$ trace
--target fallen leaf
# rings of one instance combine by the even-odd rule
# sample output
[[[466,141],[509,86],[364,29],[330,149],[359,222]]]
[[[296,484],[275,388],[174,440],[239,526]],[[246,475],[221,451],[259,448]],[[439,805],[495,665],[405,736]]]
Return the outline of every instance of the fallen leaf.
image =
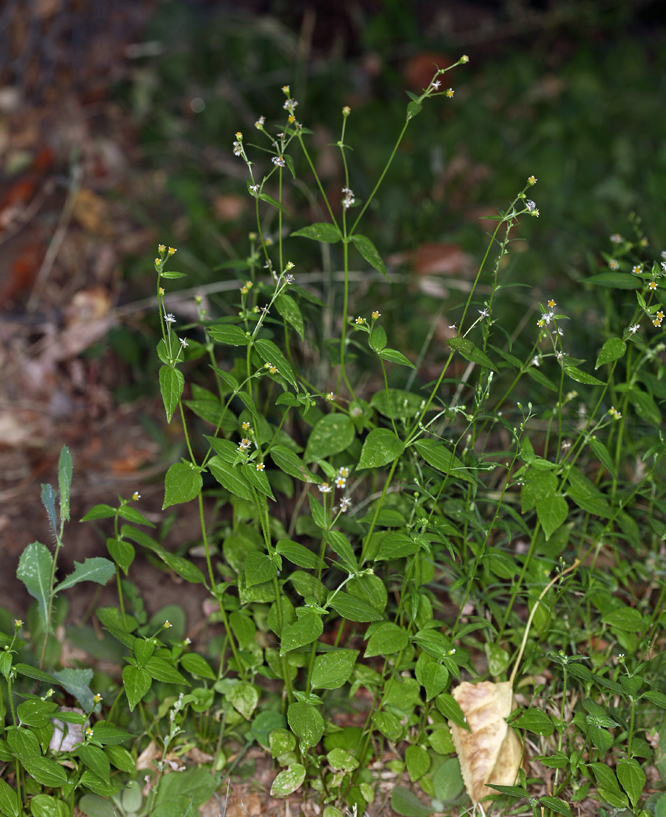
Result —
[[[136,766],[137,771],[143,769],[148,769],[152,771],[155,768],[151,761],[161,759],[162,753],[160,749],[153,740],[151,741],[144,751],[137,757]]]
[[[514,785],[522,759],[522,746],[516,733],[507,725],[506,719],[515,707],[511,682],[498,683],[486,682],[475,684],[463,682],[450,692],[463,711],[471,731],[466,731],[450,721],[449,725],[467,791],[473,803],[477,803],[487,795],[497,793],[485,784],[492,783],[499,785]]]

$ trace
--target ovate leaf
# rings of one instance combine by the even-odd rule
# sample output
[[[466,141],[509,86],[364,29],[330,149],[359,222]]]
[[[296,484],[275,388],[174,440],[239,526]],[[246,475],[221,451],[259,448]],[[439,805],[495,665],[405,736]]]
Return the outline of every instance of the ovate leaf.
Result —
[[[160,388],[166,412],[167,420],[170,424],[174,412],[178,405],[184,389],[184,377],[180,370],[167,366],[162,366],[159,371],[159,376]]]

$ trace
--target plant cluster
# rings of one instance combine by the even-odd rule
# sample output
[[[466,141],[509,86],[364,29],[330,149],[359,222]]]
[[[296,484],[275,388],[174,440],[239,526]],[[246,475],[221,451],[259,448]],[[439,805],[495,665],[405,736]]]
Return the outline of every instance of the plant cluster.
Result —
[[[219,790],[255,742],[274,759],[273,797],[318,797],[325,817],[381,807],[380,771],[406,777],[391,792],[391,808],[407,817],[466,808],[478,782],[453,737],[469,731],[470,712],[458,699],[459,682],[494,679],[521,698],[507,722],[521,736],[519,761],[510,780],[482,779],[494,793],[480,807],[568,815],[585,798],[599,798],[599,813],[649,814],[646,766],[665,774],[663,716],[666,534],[660,400],[666,399],[662,334],[666,264],[653,260],[636,216],[630,241],[615,235],[607,269],[588,278],[589,291],[603,293],[604,322],[593,374],[567,348],[567,311],[546,297],[534,318],[508,330],[496,322],[497,303],[512,294],[501,274],[520,218],[538,218],[532,175],[507,208],[491,218],[491,237],[432,383],[417,380],[423,361],[433,355],[432,334],[417,355],[393,348],[382,325],[381,303],[365,311],[356,307],[350,271],[361,259],[384,276],[386,267],[375,245],[357,230],[414,119],[433,97],[452,98],[439,69],[421,96],[411,95],[401,133],[376,185],[364,202],[355,194],[347,167],[349,108],[344,108],[338,143],[346,178],[338,209],[319,180],[289,87],[283,87],[286,121],[276,130],[257,119],[258,146],[237,132],[232,152],[247,165],[257,219],[246,259],[222,265],[238,274],[240,300],[229,317],[211,319],[199,298],[197,322],[180,327],[165,305],[166,285],[184,275],[167,267],[176,250],[160,244],[154,263],[161,330],[159,383],[167,421],[181,423],[186,455],[166,472],[163,508],[195,501],[201,518],[196,555],[168,550],[137,506],[140,495],[92,508],[82,521],[114,520],[106,542],[109,558],[90,557],[57,583],[57,559],[69,514],[72,459],[65,447],[59,463],[59,493],[45,485],[41,494],[55,537],[55,554],[41,543],[29,544],[16,573],[36,600],[27,617],[1,636],[0,673],[3,677],[0,810],[6,816],[65,817],[77,806],[90,817],[115,813],[183,817]],[[82,668],[57,669],[60,645],[53,633],[65,616],[62,592],[85,580],[105,584],[115,577],[119,604],[94,613],[123,666],[122,681]],[[195,652],[175,620],[149,620],[131,576],[137,546],[181,580],[206,586],[216,607],[209,619],[222,633]],[[283,192],[296,172],[290,150],[304,155],[329,218],[291,232]],[[287,258],[292,239],[319,242],[329,280],[326,303],[299,282],[299,271]],[[157,748],[146,785],[136,763],[148,743]],[[190,764],[192,746],[208,755],[201,768]],[[341,292],[335,291],[334,263],[344,272]],[[363,372],[372,372],[380,386],[371,394]],[[254,160],[266,155],[267,173]],[[354,712],[362,725],[347,725]]]

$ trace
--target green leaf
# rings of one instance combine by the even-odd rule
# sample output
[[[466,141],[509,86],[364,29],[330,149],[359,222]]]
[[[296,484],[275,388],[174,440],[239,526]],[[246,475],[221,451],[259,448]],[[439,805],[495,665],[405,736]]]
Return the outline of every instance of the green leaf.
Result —
[[[149,690],[152,684],[152,679],[149,673],[145,669],[132,666],[126,666],[123,670],[123,684],[131,712]]]
[[[174,271],[162,271],[160,274],[160,278],[169,279],[173,279],[171,280],[187,277],[185,273]]]
[[[627,346],[625,342],[620,337],[614,337],[608,339],[603,345],[597,357],[595,365],[595,370],[606,364],[622,358],[626,352]]]
[[[646,782],[646,775],[638,763],[635,759],[624,759],[619,761],[616,771],[621,785],[628,795],[634,808],[639,800]]]
[[[234,707],[245,719],[249,720],[259,701],[259,693],[257,689],[253,684],[246,682],[240,682],[230,687],[226,694],[227,697]]]
[[[55,501],[57,494],[51,485],[47,484],[42,484],[41,489],[41,500],[46,510],[53,532],[57,531],[58,526],[55,508]]]
[[[380,326],[375,326],[368,338],[369,346],[376,352],[380,352],[386,347],[387,341],[386,331]]]
[[[455,699],[449,693],[442,693],[436,697],[436,704],[439,711],[448,719],[464,730],[471,731],[468,725],[464,714],[461,708]]]
[[[107,797],[112,797],[116,795],[120,789],[120,787],[105,780],[90,771],[85,771],[80,779],[79,784],[89,789],[99,795]]]
[[[132,522],[146,526],[155,527],[155,525],[146,519],[140,512],[130,505],[121,505],[118,510],[119,517]]]
[[[391,622],[387,622],[378,626],[369,639],[365,654],[365,659],[379,655],[387,655],[397,653],[401,651],[407,647],[409,640],[407,633],[404,629]]]
[[[300,741],[301,750],[305,751],[317,745],[323,735],[325,726],[323,718],[319,711],[308,703],[302,702],[297,702],[290,705],[287,713],[289,725]]]
[[[441,724],[441,727],[434,730],[429,737],[428,741],[430,745],[437,754],[449,754],[456,750],[455,749],[450,731],[447,726]]]
[[[48,724],[52,715],[58,708],[55,702],[36,700],[28,700],[19,704],[16,711],[22,726],[26,726],[40,728]]]
[[[104,745],[118,745],[135,737],[132,733],[118,727],[108,724],[95,724],[94,729],[94,737],[96,741]]]
[[[227,345],[236,346],[247,346],[250,341],[245,332],[241,327],[231,324],[216,324],[208,326],[208,332],[215,342]]]
[[[186,503],[197,497],[202,488],[203,484],[201,473],[190,466],[183,463],[174,463],[169,468],[165,477],[165,495],[162,510],[175,504]]]
[[[644,693],[641,697],[646,698],[652,703],[661,708],[666,710],[666,695],[655,690],[649,690]]]
[[[14,666],[18,673],[34,680],[37,680],[43,683],[51,685],[55,682],[58,683],[51,674],[45,672],[35,667],[21,663],[18,663]]]
[[[270,581],[277,576],[277,566],[266,554],[255,551],[249,553],[245,559],[244,566],[246,587],[251,587],[255,585]]]
[[[311,683],[313,688],[330,689],[337,689],[343,686],[350,678],[359,653],[357,650],[342,649],[331,652],[323,653],[315,658],[313,667]]]
[[[305,237],[317,241],[327,243],[335,243],[341,240],[341,235],[337,227],[330,223],[315,223],[291,233],[291,236]]]
[[[391,807],[395,813],[404,817],[428,817],[433,813],[434,809],[422,803],[412,791],[401,786],[394,786],[391,795]]]
[[[620,788],[614,772],[607,764],[599,762],[594,762],[587,765],[594,771],[594,772],[598,785],[609,791],[620,792]]]
[[[565,817],[572,817],[572,813],[567,803],[560,799],[555,797],[546,795],[539,798],[539,803],[545,805],[550,809],[556,813],[564,816]]]
[[[569,366],[565,364],[564,369],[565,373],[575,381],[584,384],[602,386],[606,384],[597,378],[589,374],[574,366]]]
[[[220,456],[216,455],[209,460],[207,466],[214,478],[226,489],[231,493],[243,499],[253,502],[254,498],[252,491],[240,467],[231,465]]]
[[[116,573],[114,562],[102,557],[92,557],[85,559],[83,563],[74,562],[75,570],[70,574],[55,588],[54,592],[60,592],[84,581],[91,581],[104,586]]]
[[[589,446],[594,454],[610,474],[611,476],[615,477],[615,468],[610,454],[605,444],[595,438],[588,439]]]
[[[394,743],[399,742],[403,736],[403,727],[398,717],[386,711],[374,712],[371,719],[374,726],[389,740]]]
[[[43,757],[30,757],[22,760],[24,766],[29,775],[42,785],[49,788],[59,788],[67,783],[67,776],[65,770],[57,763],[49,758]]]
[[[568,514],[568,506],[566,500],[560,496],[549,495],[538,500],[536,504],[537,516],[542,526],[546,540],[565,522]]]
[[[429,701],[444,691],[448,683],[449,677],[449,672],[443,665],[433,662],[426,665],[423,670],[423,683],[426,693],[426,701]]]
[[[325,533],[324,538],[329,546],[340,558],[340,562],[350,574],[355,574],[358,572],[358,563],[352,547],[349,541],[345,535],[337,531],[329,530]]]
[[[288,652],[316,641],[323,634],[323,624],[320,616],[313,612],[305,611],[294,623],[283,628],[280,649],[280,655],[283,656]]]
[[[94,709],[96,705],[94,699],[90,686],[93,676],[93,670],[89,668],[85,669],[66,668],[58,671],[53,671],[52,675],[56,682],[65,688],[67,692],[78,700],[82,708],[85,712],[89,712]]]
[[[71,454],[67,446],[63,446],[59,459],[58,472],[58,476],[60,495],[60,517],[62,521],[70,521],[70,508],[69,503],[73,469]]]
[[[296,331],[304,341],[304,321],[299,307],[295,300],[283,292],[275,301],[275,305],[278,312]]]
[[[270,732],[269,739],[269,746],[272,757],[277,757],[287,752],[295,751],[296,747],[296,740],[295,735],[286,729],[282,728],[277,728]]]
[[[641,633],[646,627],[646,623],[644,617],[637,609],[626,606],[623,606],[606,614],[602,618],[602,622],[608,626],[623,631],[633,633]]]
[[[253,642],[256,632],[256,627],[251,617],[238,611],[235,611],[230,614],[229,619],[232,631],[236,637],[239,647],[243,650]]]
[[[526,374],[545,388],[552,391],[558,391],[557,386],[539,370],[531,366],[526,370]]]
[[[359,760],[341,747],[337,747],[330,751],[326,756],[329,763],[334,770],[342,770],[347,772],[354,771],[359,765]]]
[[[135,551],[133,546],[129,543],[123,540],[109,538],[106,542],[108,552],[114,561],[123,571],[127,575],[129,569],[135,558]]]
[[[448,447],[441,443],[434,440],[420,439],[415,442],[414,446],[422,458],[435,469],[452,477],[464,480],[471,483],[476,482],[470,472]]]
[[[286,797],[298,790],[305,780],[306,770],[304,766],[297,763],[289,765],[288,769],[282,771],[278,774],[273,782],[270,792],[272,797]]]
[[[280,445],[276,445],[271,447],[269,452],[275,464],[283,471],[296,479],[310,483],[317,483],[322,480],[307,468],[298,455],[284,446]]]
[[[276,344],[269,340],[265,339],[259,339],[254,341],[254,346],[260,356],[264,361],[277,369],[279,374],[283,377],[298,391],[297,381],[291,366]]]
[[[355,234],[351,237],[354,244],[364,259],[373,267],[381,273],[384,277],[389,278],[383,261],[374,244],[365,236]]]
[[[18,795],[5,781],[0,779],[0,811],[4,814],[10,817],[18,817],[21,812]],[[34,814],[34,804],[36,797],[31,802],[31,809]]]
[[[168,423],[170,423],[174,412],[178,405],[184,389],[184,376],[178,369],[167,365],[160,368],[159,373],[159,378],[160,388],[165,408]]]
[[[116,817],[116,809],[113,802],[101,796],[94,794],[85,794],[80,800],[78,804],[81,811],[88,817]]]
[[[355,428],[351,419],[346,415],[339,413],[333,413],[324,416],[313,427],[309,437],[304,457],[305,462],[311,462],[316,459],[323,459],[346,450],[353,443],[355,436]]]
[[[368,603],[345,592],[338,592],[329,603],[329,606],[333,607],[339,615],[348,620],[356,622],[369,622],[380,621],[383,617],[382,613]]]
[[[282,539],[277,542],[276,549],[277,553],[283,556],[293,564],[303,568],[314,570],[318,569],[319,565],[319,557],[303,545],[288,539]]]
[[[554,473],[550,471],[543,470],[531,468],[524,477],[524,483],[521,489],[521,507],[523,514],[535,508],[538,501],[547,497],[555,495],[558,487],[558,480]]]
[[[46,620],[46,611],[50,594],[50,585],[53,562],[49,550],[42,544],[38,542],[33,542],[26,547],[20,557],[16,575],[19,580],[23,582],[29,594],[37,600],[41,621],[45,626]]]
[[[411,783],[417,782],[428,770],[430,766],[430,758],[426,750],[417,745],[411,745],[407,747],[405,754],[405,761]]]
[[[461,773],[460,765],[457,756],[444,762],[436,771],[433,775],[432,780],[436,798],[442,802],[446,803],[456,799],[462,792],[464,785]]]
[[[193,675],[215,681],[217,677],[208,663],[202,656],[197,653],[187,653],[180,658],[181,666],[188,672]]]
[[[87,768],[103,780],[110,778],[110,763],[109,759],[102,749],[93,745],[82,745],[77,748],[77,753]]]
[[[171,664],[167,660],[154,656],[145,662],[145,670],[149,673],[152,678],[161,682],[175,684],[186,685],[190,685],[183,675]]]
[[[497,369],[488,356],[472,342],[469,338],[461,337],[455,337],[447,340],[449,347],[460,354],[465,359],[476,364],[497,372]]]
[[[265,193],[260,193],[258,197],[262,200],[270,204],[286,214],[289,215],[289,214],[285,207],[272,197]]]
[[[83,522],[98,519],[115,517],[117,514],[117,510],[106,504],[97,504],[79,521]]]
[[[554,733],[554,726],[551,719],[546,713],[534,708],[529,708],[522,711],[518,718],[512,721],[512,726],[521,729],[525,729],[536,734],[549,737]]]
[[[634,290],[640,288],[641,284],[640,280],[626,273],[625,272],[607,272],[581,279],[581,282],[616,289]]]
[[[569,473],[569,485],[567,489],[567,496],[571,498],[579,507],[591,514],[604,518],[610,518],[613,514],[612,509],[601,492],[595,486],[578,468],[572,467]]]
[[[633,406],[636,413],[641,419],[659,428],[661,427],[662,421],[661,414],[654,400],[651,395],[643,391],[634,385],[628,392],[628,397]]]
[[[414,364],[403,354],[397,350],[388,348],[384,348],[378,353],[381,358],[390,362],[407,366],[411,368],[415,368]]]
[[[357,470],[380,467],[384,466],[392,462],[404,452],[404,442],[398,438],[394,432],[387,429],[379,428],[371,431],[364,442]]]

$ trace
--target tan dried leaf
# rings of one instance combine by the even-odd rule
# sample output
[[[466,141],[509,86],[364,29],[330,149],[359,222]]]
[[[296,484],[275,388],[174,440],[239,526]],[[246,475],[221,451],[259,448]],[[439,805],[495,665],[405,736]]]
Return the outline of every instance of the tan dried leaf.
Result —
[[[514,785],[522,759],[522,745],[516,733],[505,721],[515,707],[511,682],[500,683],[484,682],[476,684],[462,682],[451,693],[463,711],[471,731],[466,731],[449,721],[452,736],[466,789],[473,803],[477,803],[487,795],[497,793],[492,789],[485,784]]]

